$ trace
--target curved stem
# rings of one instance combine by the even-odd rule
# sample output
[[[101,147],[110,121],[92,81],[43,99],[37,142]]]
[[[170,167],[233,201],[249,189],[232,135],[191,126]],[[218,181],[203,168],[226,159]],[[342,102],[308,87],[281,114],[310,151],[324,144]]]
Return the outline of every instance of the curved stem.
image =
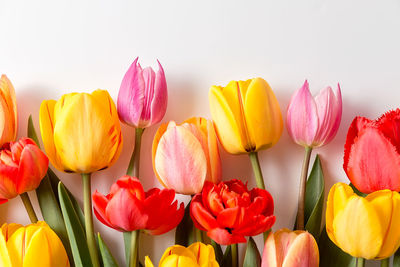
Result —
[[[356,267],[364,267],[365,265],[365,259],[361,258],[357,258],[356,263]]]
[[[141,145],[142,135],[145,129],[146,128],[136,128],[135,135],[135,144],[130,161],[128,167],[127,171],[127,175],[133,176],[137,178],[139,177],[139,171],[140,163],[139,165],[140,159],[140,155]]]
[[[390,258],[385,258],[387,259],[382,259],[381,262],[381,267],[389,267],[390,263]]]
[[[86,234],[86,238],[93,267],[100,267],[99,261],[96,242],[95,240],[94,233],[93,221],[92,210],[91,185],[91,174],[81,174],[83,183],[84,204],[85,226]]]
[[[20,197],[24,205],[29,217],[31,222],[33,223],[37,223],[38,221],[38,219],[35,212],[32,204],[27,193],[25,192],[20,195]]]
[[[138,265],[138,254],[139,240],[140,230],[136,230],[131,232],[130,257],[130,262],[129,266],[132,267],[137,267]]]
[[[257,152],[250,152],[249,155],[253,169],[257,185],[258,188],[265,189],[265,186],[263,177],[260,165],[259,163],[258,154]]]
[[[306,186],[308,171],[309,165],[312,149],[311,147],[305,147],[305,151],[304,158],[301,175],[300,179],[300,183],[298,201],[298,207],[297,218],[296,229],[299,230],[304,230],[305,220],[304,214],[305,206],[305,202]]]
[[[238,267],[238,244],[231,244],[232,261],[232,267]]]

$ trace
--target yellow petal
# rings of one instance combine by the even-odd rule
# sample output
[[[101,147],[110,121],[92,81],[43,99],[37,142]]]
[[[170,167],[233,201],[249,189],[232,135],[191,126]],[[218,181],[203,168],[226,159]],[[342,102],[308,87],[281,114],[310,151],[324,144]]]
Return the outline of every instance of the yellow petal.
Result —
[[[351,187],[346,184],[342,183],[336,183],[331,188],[328,196],[326,214],[326,230],[329,237],[336,245],[338,245],[336,241],[335,236],[333,232],[333,221],[338,212],[343,210],[346,206],[348,201],[351,196],[355,195]]]
[[[147,255],[145,258],[145,267],[154,267],[154,266],[149,257]]]
[[[400,221],[400,196],[398,192],[393,192],[389,190],[380,190],[382,191],[377,191],[368,195],[366,198],[371,204],[374,208],[377,213],[381,224],[384,231],[384,238],[383,245],[377,258],[382,259],[390,257],[400,246],[400,227],[399,229]]]
[[[244,106],[244,110],[247,126],[247,130],[252,141],[256,146],[256,150],[269,148],[278,142],[282,133],[283,127],[283,123],[282,116],[279,104],[272,90],[267,82],[261,78],[252,79],[247,91]]]
[[[0,267],[12,267],[10,258],[8,252],[6,243],[6,239],[0,231]]]
[[[164,253],[162,257],[161,256],[160,265],[158,266],[163,266],[164,261],[171,255],[184,256],[188,258],[192,259],[192,261],[196,262],[196,257],[191,250],[190,250],[185,247],[179,245],[175,245],[168,248],[167,249]]]
[[[59,170],[64,171],[64,168],[62,164],[61,160],[56,150],[54,142],[54,128],[55,124],[54,115],[54,108],[56,104],[56,100],[46,100],[41,103],[40,110],[39,120],[40,124],[40,130],[45,150],[48,157],[53,166]]]
[[[23,227],[22,225],[13,223],[8,224],[4,223],[1,228],[1,232],[5,238],[6,242],[10,236],[16,231],[20,228]]]
[[[18,123],[17,115],[17,111],[15,91],[13,86],[11,82],[6,75],[2,75],[0,81],[0,99],[1,104],[0,111],[0,128],[2,132],[0,140],[0,145],[1,145],[7,142],[14,141],[16,137],[17,131],[17,121]]]
[[[164,259],[161,263],[160,261],[159,267],[200,267],[192,257],[182,256],[180,256],[176,254],[172,254]]]
[[[211,114],[216,126],[216,131],[219,139],[226,151],[233,154],[246,153],[245,145],[247,148],[248,144],[242,142],[242,138],[243,124],[241,121],[237,122],[236,119],[235,113],[239,113],[238,112],[237,104],[236,106],[232,104],[234,110],[232,110],[228,101],[222,91],[223,90],[221,87],[213,86],[210,90],[209,97]],[[234,99],[228,97],[229,101],[234,101]]]
[[[189,250],[193,252],[193,254],[197,256],[197,262],[200,266],[204,266],[204,265],[208,266],[209,263],[215,261],[215,253],[213,247],[209,245],[206,245],[200,242],[198,242],[191,244],[188,248]]]
[[[354,257],[361,257],[367,259],[373,259],[378,255],[381,248],[385,232],[384,231],[378,218],[378,214],[372,205],[364,198],[357,196],[352,196],[348,201],[344,209],[339,211],[335,216],[333,222],[333,230],[337,244],[344,251]]]

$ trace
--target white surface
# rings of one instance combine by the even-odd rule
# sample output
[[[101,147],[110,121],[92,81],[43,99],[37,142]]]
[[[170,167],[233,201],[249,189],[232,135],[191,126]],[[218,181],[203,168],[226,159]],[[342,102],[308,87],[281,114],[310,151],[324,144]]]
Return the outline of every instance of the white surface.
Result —
[[[323,0],[307,1],[131,1],[2,1],[0,11],[0,73],[6,73],[13,83],[17,93],[19,117],[19,136],[25,135],[28,114],[32,113],[37,128],[39,106],[43,99],[58,99],[62,94],[74,91],[91,91],[97,88],[108,89],[115,101],[123,75],[135,57],[140,56],[142,65],[155,64],[156,57],[160,60],[166,72],[169,91],[169,105],[164,121],[173,120],[179,122],[191,116],[209,117],[208,90],[212,84],[225,85],[231,80],[245,79],[259,76],[265,78],[275,91],[284,115],[291,94],[301,86],[306,77],[313,93],[326,86],[341,82],[344,114],[338,135],[331,144],[319,149],[326,177],[326,190],[336,181],[347,181],[342,167],[343,147],[348,126],[354,116],[359,115],[375,118],[384,112],[400,106],[400,52],[400,4],[399,0],[375,1],[327,1]],[[297,188],[303,153],[302,149],[291,141],[285,130],[280,142],[271,149],[260,153],[266,184],[275,199],[277,220],[274,229],[292,226],[296,211]],[[133,129],[123,126],[124,146],[122,156],[115,166],[94,175],[93,188],[106,194],[113,181],[125,172],[133,144]],[[247,156],[231,156],[221,150],[224,179],[241,178],[253,186],[251,167]],[[153,175],[151,164],[151,142],[157,126],[145,131],[142,153],[141,177],[146,189],[160,185]],[[173,232],[159,237],[143,236],[141,255],[150,255],[157,262],[166,247],[173,243]],[[29,223],[19,199],[15,199],[0,207],[0,223],[7,222]],[[123,258],[123,248],[121,235],[96,222],[95,228],[102,233],[120,262]],[[81,198],[81,184],[78,175],[58,173],[75,194]]]

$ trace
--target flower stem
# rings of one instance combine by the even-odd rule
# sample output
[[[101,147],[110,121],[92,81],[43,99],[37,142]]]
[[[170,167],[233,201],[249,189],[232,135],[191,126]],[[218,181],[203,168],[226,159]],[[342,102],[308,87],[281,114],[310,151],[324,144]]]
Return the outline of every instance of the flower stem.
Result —
[[[365,259],[361,258],[357,258],[356,263],[356,267],[364,267],[365,265]]]
[[[196,227],[194,226],[193,225],[194,229],[197,243],[198,242],[203,242],[203,240],[202,231]]]
[[[85,226],[86,234],[86,238],[93,267],[100,267],[99,261],[96,242],[95,240],[94,233],[93,221],[92,210],[91,185],[91,173],[87,174],[81,174],[83,183],[84,204]]]
[[[304,230],[305,219],[304,215],[305,205],[305,201],[306,187],[307,177],[309,165],[312,149],[311,147],[305,147],[304,161],[303,162],[302,171],[300,179],[300,183],[298,201],[298,207],[297,218],[296,229],[299,230]]]
[[[232,261],[232,267],[238,267],[238,244],[231,244]]]
[[[127,175],[133,176],[137,178],[139,177],[139,171],[140,163],[139,165],[140,159],[140,155],[141,145],[142,135],[145,129],[146,128],[136,128],[135,135],[135,144],[130,161],[128,167],[127,171]]]
[[[20,197],[24,205],[29,217],[31,221],[31,223],[37,223],[38,221],[38,219],[35,212],[31,202],[27,193],[25,192],[20,195]]]
[[[130,261],[129,266],[132,267],[137,267],[138,265],[138,254],[139,240],[140,230],[135,230],[137,231],[132,231],[131,235],[130,254]]]
[[[259,163],[258,154],[257,152],[250,152],[249,155],[253,169],[257,185],[258,188],[265,189],[265,186],[262,173],[261,168]]]
[[[390,259],[391,258],[385,258],[387,259],[382,259],[381,262],[381,267],[389,267]]]

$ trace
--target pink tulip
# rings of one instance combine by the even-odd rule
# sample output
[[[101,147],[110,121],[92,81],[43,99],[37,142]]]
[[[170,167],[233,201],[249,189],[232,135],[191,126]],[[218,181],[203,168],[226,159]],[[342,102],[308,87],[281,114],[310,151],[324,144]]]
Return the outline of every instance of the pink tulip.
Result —
[[[282,229],[269,235],[264,247],[261,267],[319,267],[319,252],[317,243],[311,234],[305,231],[291,231],[287,229]]]
[[[297,144],[307,147],[320,147],[330,142],[335,136],[338,130],[340,124],[342,113],[342,101],[340,87],[339,83],[335,95],[330,86],[321,91],[314,98],[310,93],[307,79],[304,84],[292,97],[287,110],[287,125],[288,133]]]
[[[165,114],[167,106],[167,85],[163,68],[157,59],[159,69],[156,74],[151,67],[142,68],[138,62],[138,58],[136,58],[123,78],[119,92],[117,106],[119,117],[122,122],[137,128],[145,128],[155,124],[161,121]]]

